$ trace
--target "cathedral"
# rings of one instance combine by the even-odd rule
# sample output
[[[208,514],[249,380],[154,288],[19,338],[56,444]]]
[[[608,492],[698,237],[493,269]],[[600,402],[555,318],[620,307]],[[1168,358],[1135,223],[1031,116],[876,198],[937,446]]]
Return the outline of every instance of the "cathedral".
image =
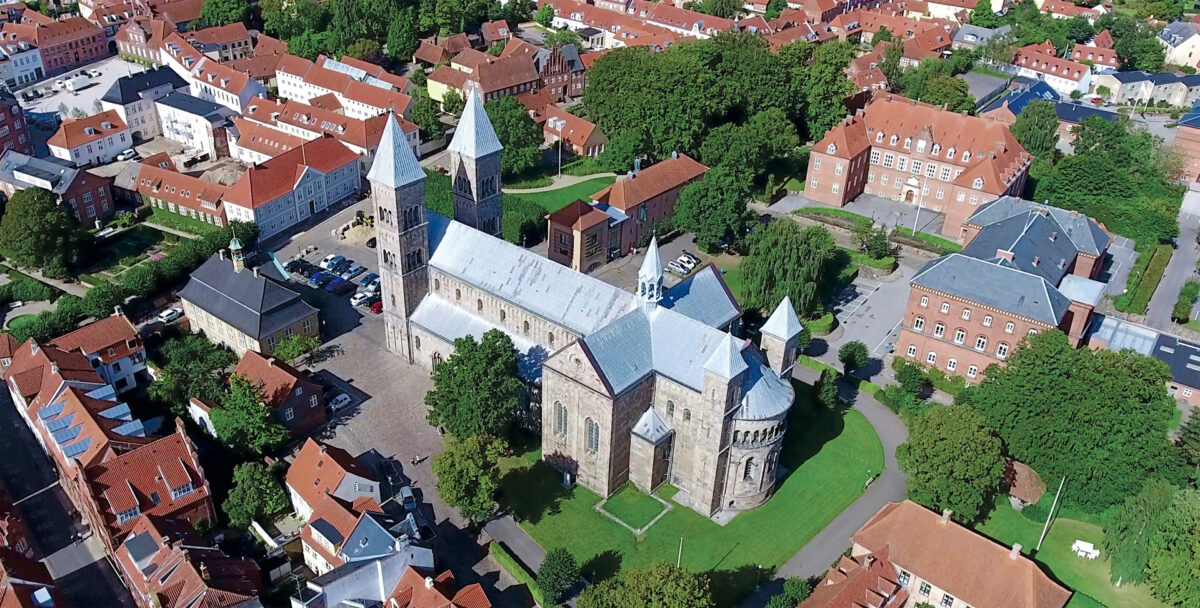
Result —
[[[447,218],[425,208],[424,174],[394,118],[389,119],[368,177],[375,209],[387,349],[407,361],[431,369],[451,354],[454,339],[498,328],[510,336],[517,349],[521,378],[540,392],[543,459],[562,473],[565,483],[578,483],[606,497],[628,482],[649,493],[668,483],[681,489],[674,499],[709,517],[761,506],[774,491],[787,414],[795,397],[790,380],[801,325],[786,298],[762,328],[759,348],[739,336],[741,311],[715,267],[707,266],[668,290],[663,287],[663,263],[653,242],[639,271],[637,293],[627,292],[501,239],[500,144],[477,93],[471,91],[449,148],[454,218]]]

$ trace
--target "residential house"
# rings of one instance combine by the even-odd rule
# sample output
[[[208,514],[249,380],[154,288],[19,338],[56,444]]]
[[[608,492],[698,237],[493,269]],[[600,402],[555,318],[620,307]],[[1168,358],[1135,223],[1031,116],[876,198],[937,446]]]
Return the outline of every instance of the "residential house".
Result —
[[[212,159],[230,157],[229,138],[228,132],[234,112],[225,106],[181,92],[175,92],[158,100],[155,104],[163,137],[181,144],[189,149],[199,151]]]
[[[257,165],[286,152],[300,147],[306,141],[302,138],[287,133],[265,124],[234,117],[232,117],[233,128],[230,132],[230,153],[232,157],[252,165]]]
[[[0,89],[0,154],[11,150],[24,154],[31,154],[33,150],[33,144],[30,138],[26,118],[22,108],[14,95],[7,90]]]
[[[208,57],[222,63],[248,57],[253,53],[253,43],[249,32],[242,22],[236,22],[227,25],[205,28],[198,30],[184,32],[182,35],[185,40]]]
[[[265,405],[273,412],[277,420],[296,437],[303,436],[325,423],[327,419],[324,401],[324,392],[322,387],[307,376],[286,363],[273,357],[266,357],[254,351],[246,351],[233,372],[234,376],[242,376],[263,390],[266,401]]]
[[[268,238],[292,227],[356,194],[360,186],[361,173],[357,155],[343,144],[332,138],[322,137],[260,163],[244,173],[230,188],[224,198],[228,220],[253,222],[260,227],[260,238]]]
[[[904,608],[909,599],[909,591],[899,583],[896,568],[887,558],[888,552],[886,546],[879,554],[869,553],[857,556],[842,556],[835,566],[830,569],[808,597],[796,608],[857,608],[864,605],[873,608]]]
[[[181,76],[191,82],[194,69],[205,56],[188,42],[175,30],[166,33],[159,47],[159,63],[168,66]]]
[[[687,185],[701,178],[708,171],[707,167],[685,155],[673,155],[673,157],[634,173],[593,195],[591,204],[578,201],[548,216],[548,258],[580,272],[591,272],[613,257],[622,256],[639,246],[643,234],[672,213],[681,191]]]
[[[533,91],[541,88],[541,76],[528,56],[514,55],[506,57],[496,57],[470,50],[459,54],[447,65],[440,66],[429,74],[427,82],[429,96],[441,104],[447,91],[453,90],[466,100],[468,88],[476,88],[486,101]]]
[[[77,166],[108,163],[122,152],[131,148],[133,142],[129,127],[122,119],[118,111],[110,109],[81,119],[66,118],[58,130],[46,141],[51,155],[67,161]]]
[[[162,134],[155,102],[181,89],[186,90],[189,84],[171,69],[164,67],[159,67],[148,71],[119,78],[100,99],[101,106],[105,110],[115,111],[121,120],[130,127],[132,138],[139,140],[147,140]]]
[[[434,571],[424,572],[410,565],[404,572],[389,598],[389,606],[393,608],[419,608],[428,607],[451,608],[491,608],[492,605],[479,582],[459,589],[451,571],[445,571],[433,577]]]
[[[1083,18],[1093,25],[1100,16],[1106,12],[1103,3],[1099,3],[1094,7],[1081,6],[1067,0],[1043,0],[1040,10],[1057,19],[1066,19]]]
[[[1072,592],[1055,582],[1032,560],[1022,555],[1019,543],[1009,548],[951,520],[949,510],[940,515],[910,501],[886,504],[855,533],[849,559],[866,566],[869,556],[892,565],[892,572],[883,575],[903,587],[896,594],[907,592],[909,606],[926,603],[947,608],[1002,606],[1009,608],[1064,608]],[[811,599],[800,605],[804,608],[815,608],[832,604],[810,603]],[[816,597],[827,584],[828,578],[813,592]]]
[[[378,503],[382,501],[382,497],[379,482],[371,471],[357,459],[342,449],[324,444],[309,437],[304,443],[287,471],[285,483],[294,511],[299,518],[306,521],[312,518],[317,504],[322,496],[330,496],[348,505],[364,499],[370,499]]]
[[[119,310],[113,314],[50,341],[49,345],[70,352],[77,352],[86,357],[103,381],[119,393],[137,387],[137,373],[146,370],[146,355],[144,345],[135,326]]]
[[[61,20],[46,22],[5,23],[0,29],[6,37],[13,36],[21,40],[26,40],[39,49],[43,68],[47,77],[57,75],[97,61],[105,57],[108,52],[105,34],[101,28],[81,17],[68,17]]]
[[[224,198],[228,190],[225,186],[175,171],[174,167],[163,167],[156,164],[144,162],[138,165],[135,190],[143,202],[152,209],[175,214],[218,227],[226,226],[227,221],[224,208]]]
[[[1162,100],[1175,107],[1190,107],[1200,101],[1200,75],[1182,75],[1168,72],[1152,73],[1141,71],[1129,71],[1125,72],[1108,71],[1097,74],[1093,79],[1093,92],[1106,98],[1109,102],[1120,105],[1157,104]]]
[[[1190,22],[1170,22],[1159,31],[1157,39],[1164,49],[1165,63],[1183,66],[1196,67],[1200,59],[1200,25]]]
[[[554,28],[581,31],[594,30],[600,34],[590,34],[584,38],[591,50],[603,50],[633,46],[647,46],[656,50],[661,50],[678,41],[682,36],[676,32],[621,11],[608,10],[576,0],[544,0],[543,3],[552,7],[555,13],[552,24]]]
[[[834,127],[813,147],[810,155],[805,196],[816,201],[841,207],[862,193],[904,201],[945,214],[943,233],[956,238],[961,235],[965,221],[981,204],[998,197],[1022,192],[1032,159],[1001,121],[951,112],[891,94],[877,97],[863,110]]]
[[[502,58],[515,57],[525,57],[530,59],[541,80],[540,87],[548,89],[555,103],[561,102],[582,97],[586,84],[586,70],[580,56],[578,48],[573,44],[557,45],[551,48],[538,47],[516,38],[510,38],[501,56]]]
[[[156,19],[144,17],[136,17],[127,21],[117,32],[114,36],[118,54],[125,58],[157,66],[163,64],[161,47],[168,35],[176,32],[174,24],[162,19]]]
[[[1006,25],[991,29],[968,24],[961,25],[952,35],[952,48],[956,49],[960,48],[972,50],[982,47],[994,38],[1011,34],[1011,27]]]
[[[86,19],[102,29],[107,41],[113,41],[120,28],[135,16],[133,4],[126,2],[103,5]]]
[[[402,576],[410,568],[417,568],[423,571],[433,571],[433,555],[429,549],[409,544],[405,541],[394,541],[402,547],[379,558],[360,560],[346,564],[306,582],[304,587],[294,596],[290,597],[290,608],[318,608],[326,606],[363,605],[397,606],[403,608],[399,603],[391,604],[392,597]],[[408,606],[419,608],[409,602]],[[479,608],[487,608],[486,603]]]
[[[1060,328],[1075,347],[1085,340],[1095,306],[1104,294],[1105,284],[1097,280],[1112,238],[1100,225],[1084,215],[1007,196],[984,205],[964,223],[964,251],[927,262],[913,277],[905,317],[901,322],[898,343],[899,355],[928,367],[963,377],[969,384],[981,381],[988,364],[1002,364],[1025,336]]]
[[[163,520],[142,516],[137,519],[126,538],[119,546],[112,558],[139,608],[186,608],[196,606],[208,608],[261,608],[259,597],[263,590],[260,570],[252,558],[231,558],[218,548],[207,546],[192,527],[175,520]]]
[[[592,122],[574,115],[552,104],[543,109],[544,122],[542,123],[544,141],[551,146],[560,141],[568,153],[579,156],[599,157],[609,139]]]
[[[242,113],[247,105],[253,98],[266,96],[266,91],[260,82],[251,78],[246,74],[219,63],[205,56],[191,72],[191,94],[201,99],[215,102],[237,113]]]
[[[473,48],[466,33],[459,33],[438,40],[436,36],[421,40],[420,44],[413,57],[414,62],[430,67],[443,63],[464,50]]]
[[[279,97],[315,106],[313,99],[332,94],[342,107],[342,113],[348,117],[363,119],[391,112],[407,116],[414,100],[406,93],[411,85],[405,78],[387,72],[380,66],[346,56],[337,61],[321,55],[315,63],[293,55],[284,55],[279,61],[276,73]]]
[[[1114,112],[1095,107],[1094,105],[1061,101],[1061,97],[1045,81],[1036,81],[1029,85],[1018,86],[1006,94],[995,99],[978,111],[978,115],[989,117],[1009,125],[1015,124],[1016,119],[1032,101],[1043,100],[1052,104],[1059,119],[1058,135],[1060,143],[1069,145],[1076,139],[1072,129],[1087,118],[1098,117],[1110,121],[1116,121],[1119,115]]]
[[[498,43],[506,42],[513,38],[513,34],[509,28],[506,20],[500,19],[481,24],[480,29],[480,34],[484,47],[489,48]]]
[[[43,562],[36,559],[31,543],[32,537],[26,522],[22,520],[10,496],[0,487],[0,608],[64,608],[69,605]]]
[[[1180,153],[1184,160],[1184,166],[1181,177],[1193,182],[1200,182],[1200,112],[1194,110],[1181,117],[1178,123],[1174,145],[1174,149]]]
[[[22,37],[16,33],[0,31],[0,54],[3,58],[0,62],[0,77],[10,89],[17,89],[40,80],[45,76],[45,68],[42,60],[41,51],[33,40]]]
[[[1025,46],[1018,50],[1012,63],[1017,67],[1017,75],[1025,77],[1044,80],[1056,91],[1068,97],[1073,92],[1086,93],[1089,89],[1093,72],[1088,65],[1059,57],[1049,40],[1043,43]]]
[[[1096,70],[1107,68],[1115,70],[1120,66],[1120,61],[1115,49],[1089,45],[1075,44],[1069,55],[1070,60],[1092,66]]]
[[[302,300],[298,294],[285,286],[288,279],[285,273],[273,263],[252,269],[246,269],[240,243],[234,238],[230,244],[230,253],[228,259],[224,250],[213,256],[192,273],[187,285],[179,292],[192,332],[204,334],[210,341],[227,346],[240,356],[249,350],[270,353],[279,341],[298,333],[317,337],[319,330],[318,310]]]
[[[111,189],[113,180],[74,167],[66,161],[56,158],[37,158],[12,150],[7,150],[0,158],[0,189],[3,193],[5,201],[19,190],[34,187],[44,188],[52,192],[60,204],[66,204],[81,225],[91,226],[112,216],[115,212]]]

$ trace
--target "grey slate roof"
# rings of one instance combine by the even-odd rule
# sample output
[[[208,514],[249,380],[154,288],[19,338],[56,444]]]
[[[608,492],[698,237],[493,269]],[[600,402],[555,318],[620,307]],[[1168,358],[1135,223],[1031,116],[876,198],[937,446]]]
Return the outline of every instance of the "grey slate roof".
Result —
[[[19,189],[34,187],[42,187],[60,195],[66,191],[76,178],[79,170],[68,165],[66,161],[53,157],[37,158],[20,153],[14,150],[7,150],[0,158],[0,181],[13,185]]]
[[[355,561],[367,559],[378,559],[402,549],[407,542],[398,539],[389,532],[390,528],[399,524],[399,521],[384,513],[368,512],[363,515],[348,537],[342,549],[346,561]]]
[[[105,93],[100,100],[123,106],[141,99],[140,92],[168,84],[174,89],[186,88],[188,84],[175,71],[168,67],[161,66],[152,70],[119,78]]]
[[[1066,297],[1075,302],[1079,302],[1093,306],[1097,305],[1104,294],[1107,284],[1077,275],[1071,274],[1063,278],[1059,285],[1059,291]]]
[[[130,557],[140,569],[142,566],[142,562],[153,556],[158,550],[158,544],[152,535],[148,532],[144,532],[139,534],[133,535],[126,540],[124,544],[127,551]]]
[[[467,93],[466,103],[454,135],[448,149],[449,153],[457,153],[467,157],[476,159],[500,152],[503,148],[486,114],[483,103],[476,88],[472,88]]]
[[[1198,31],[1197,24],[1185,21],[1178,21],[1165,25],[1158,35],[1159,38],[1171,46],[1175,47],[1181,44],[1191,37],[1197,35]]]
[[[1011,264],[1023,271],[1040,276],[1056,287],[1068,272],[1069,267],[1075,260],[1077,251],[1068,235],[1062,234],[1062,228],[1049,217],[1030,210],[1024,214],[1014,215],[990,224],[975,237],[963,251],[965,255],[984,260],[996,259],[998,250],[1013,252]]]
[[[649,406],[647,410],[641,417],[633,428],[632,433],[652,443],[657,444],[671,435],[673,431],[668,424],[656,411],[653,406]]]
[[[1070,300],[1042,277],[1021,270],[1005,262],[979,259],[956,253],[933,260],[925,264],[912,279],[911,283],[932,290],[953,295],[1055,326],[1061,321],[1070,304]]]
[[[190,280],[180,292],[180,297],[250,336],[261,339],[316,313],[317,309],[303,301],[297,293],[275,282],[284,278],[276,275],[273,263],[260,266],[260,276],[256,278],[250,268],[235,273],[231,262],[215,254],[192,274]]]
[[[1007,33],[1011,30],[1010,26],[1006,25],[993,29],[986,28],[969,24],[962,24],[955,32],[952,37],[952,41],[962,44],[968,44],[978,46],[985,44],[987,41],[996,36]]]
[[[1167,364],[1175,381],[1192,388],[1200,388],[1200,345],[1190,341],[1183,340],[1167,334],[1160,334],[1151,355]]]
[[[540,382],[542,364],[549,355],[546,349],[529,337],[491,322],[485,318],[434,293],[430,293],[420,303],[410,318],[413,324],[419,326],[451,343],[456,339],[470,335],[478,341],[482,340],[483,334],[492,329],[499,329],[510,336],[517,351],[518,361],[518,373],[524,379],[535,383]]]
[[[761,328],[761,333],[775,336],[787,340],[799,334],[803,328],[795,312],[789,296],[785,296]]]
[[[318,532],[323,537],[328,540],[335,546],[340,545],[344,539],[340,532],[329,522],[322,518],[316,518],[311,524],[312,528]]]
[[[666,291],[660,305],[713,327],[721,329],[740,316],[742,311],[736,300],[729,291],[717,268],[710,264],[698,271]]]
[[[393,189],[402,187],[426,179],[425,175],[407,142],[399,126],[394,114],[389,113],[386,125],[369,172],[366,179]]]
[[[1060,235],[1065,233],[1079,251],[1091,255],[1099,255],[1111,242],[1111,236],[1097,223],[1085,215],[1011,196],[1005,196],[983,205],[968,218],[967,222],[986,227],[991,224],[1016,215],[1024,215],[1039,209],[1046,210],[1051,218],[1062,228]]]
[[[401,550],[379,559],[352,561],[307,582],[302,602],[304,607],[343,608],[345,602],[354,602],[358,605],[371,606],[381,606],[397,585],[406,568],[410,566],[424,570],[432,570],[434,566],[432,550],[408,544]]]
[[[742,357],[741,352],[745,342],[736,339],[730,334],[726,334],[718,343],[715,350],[704,364],[704,369],[727,379],[733,379],[747,370],[748,366]]]
[[[177,91],[169,94],[155,102],[194,115],[203,117],[214,123],[219,122],[233,113],[231,110],[213,102],[196,97],[189,94]]]

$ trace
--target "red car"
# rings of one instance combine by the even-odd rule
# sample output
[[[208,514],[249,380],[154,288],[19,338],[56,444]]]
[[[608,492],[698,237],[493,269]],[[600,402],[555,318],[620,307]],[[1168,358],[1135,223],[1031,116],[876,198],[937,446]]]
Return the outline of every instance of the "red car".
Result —
[[[376,315],[381,314],[382,310],[382,301],[377,301],[371,305],[369,309],[371,313]]]

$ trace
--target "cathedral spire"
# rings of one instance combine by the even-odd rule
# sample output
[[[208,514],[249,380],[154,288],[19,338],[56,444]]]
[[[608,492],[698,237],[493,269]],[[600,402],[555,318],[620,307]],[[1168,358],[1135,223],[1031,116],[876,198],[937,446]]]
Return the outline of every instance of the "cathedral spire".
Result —
[[[448,148],[449,152],[459,154],[468,158],[477,159],[499,152],[503,149],[485,111],[483,102],[474,83],[468,83],[466,94],[466,103],[453,138]]]
[[[638,294],[644,305],[654,307],[662,298],[663,273],[661,260],[657,244],[657,238],[653,237],[638,273]]]
[[[424,179],[426,177],[404,135],[394,114],[389,113],[384,131],[371,167],[367,176],[369,181],[391,188],[399,188]]]

